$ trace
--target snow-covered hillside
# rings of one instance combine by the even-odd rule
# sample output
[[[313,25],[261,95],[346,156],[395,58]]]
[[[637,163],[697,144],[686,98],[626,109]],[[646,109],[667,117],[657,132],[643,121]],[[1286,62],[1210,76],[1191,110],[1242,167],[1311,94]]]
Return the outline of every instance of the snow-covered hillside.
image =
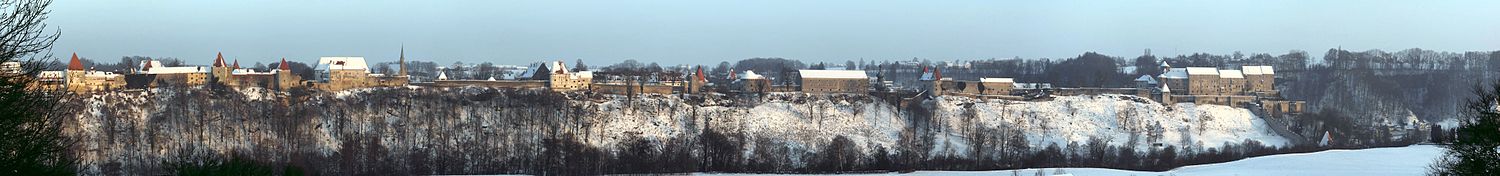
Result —
[[[1217,148],[1226,143],[1239,144],[1246,141],[1255,141],[1268,146],[1288,146],[1288,140],[1272,132],[1263,120],[1255,116],[1246,109],[1217,105],[1197,105],[1189,103],[1179,103],[1168,107],[1139,97],[1124,95],[1098,95],[1094,96],[1071,96],[1059,97],[1052,101],[1030,102],[995,100],[985,101],[959,97],[941,97],[937,100],[939,124],[952,136],[968,133],[974,126],[996,128],[1017,128],[1024,131],[1033,148],[1040,148],[1050,144],[1065,146],[1070,143],[1085,144],[1092,136],[1116,146],[1134,146],[1141,150],[1157,144],[1185,147]],[[952,145],[965,145],[965,141],[952,138],[943,138],[945,143]],[[974,111],[974,117],[966,117],[962,111]]]
[[[776,93],[760,96],[709,96],[705,99],[684,99],[679,96],[651,95],[632,97],[592,94],[559,94],[543,91],[522,91],[473,88],[384,88],[355,90],[298,97],[288,93],[256,89],[217,92],[198,90],[161,90],[109,93],[67,100],[64,104],[79,107],[68,125],[67,135],[83,139],[75,149],[83,174],[152,174],[162,161],[172,161],[185,156],[210,155],[245,156],[268,162],[302,164],[324,174],[399,173],[407,174],[544,173],[550,166],[584,164],[569,157],[596,157],[600,160],[637,155],[659,155],[655,159],[689,159],[706,155],[705,130],[726,134],[738,156],[732,162],[747,165],[763,164],[767,171],[796,171],[826,159],[827,146],[847,146],[861,163],[891,162],[896,156],[913,157],[899,162],[922,162],[925,158],[992,159],[1053,145],[1065,147],[1086,144],[1092,139],[1116,146],[1130,146],[1140,153],[1157,151],[1154,144],[1179,147],[1182,155],[1228,143],[1252,141],[1271,146],[1287,146],[1287,140],[1267,130],[1266,124],[1245,109],[1213,105],[1176,104],[1168,107],[1129,95],[1068,96],[1040,102],[985,100],[946,96],[931,100],[897,103],[865,95],[814,95],[798,93]],[[1005,151],[999,141],[1014,141],[1006,136],[1024,136],[1023,151]],[[835,139],[848,139],[845,145]]]

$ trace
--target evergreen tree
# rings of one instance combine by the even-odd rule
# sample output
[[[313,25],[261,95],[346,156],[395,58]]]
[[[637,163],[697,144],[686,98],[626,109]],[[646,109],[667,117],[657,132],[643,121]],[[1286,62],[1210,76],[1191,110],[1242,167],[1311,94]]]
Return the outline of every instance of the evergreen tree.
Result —
[[[1457,137],[1451,140],[1451,144],[1446,146],[1447,149],[1444,156],[1431,166],[1431,175],[1500,175],[1500,150],[1500,127],[1500,82],[1496,82],[1488,89],[1477,89],[1475,99],[1469,100],[1466,113],[1460,117],[1460,124],[1457,128]]]

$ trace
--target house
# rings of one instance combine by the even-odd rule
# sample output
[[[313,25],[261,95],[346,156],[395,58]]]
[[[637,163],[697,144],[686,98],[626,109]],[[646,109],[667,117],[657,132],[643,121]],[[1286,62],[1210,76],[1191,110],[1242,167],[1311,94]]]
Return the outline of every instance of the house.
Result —
[[[869,86],[869,78],[864,71],[854,70],[799,70],[799,76],[801,76],[801,91],[808,93],[867,93]]]

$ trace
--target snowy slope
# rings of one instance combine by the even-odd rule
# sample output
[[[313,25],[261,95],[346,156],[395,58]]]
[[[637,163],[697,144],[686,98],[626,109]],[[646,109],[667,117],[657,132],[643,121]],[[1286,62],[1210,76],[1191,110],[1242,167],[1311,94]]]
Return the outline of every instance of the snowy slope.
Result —
[[[1044,171],[1045,175],[1051,175],[1060,170],[1068,174],[1083,176],[1100,175],[1191,175],[1195,176],[1232,175],[1317,175],[1324,176],[1347,175],[1424,175],[1429,164],[1442,155],[1443,149],[1436,146],[1422,145],[1415,146],[1350,150],[1336,150],[1299,154],[1287,154],[1257,157],[1223,163],[1187,166],[1164,172],[1150,172],[1095,168],[1052,168],[986,171],[920,171],[907,174],[864,174],[868,175],[1009,175],[1013,174],[1024,175],[1035,175],[1037,171]],[[755,175],[753,174],[726,174],[730,175]]]
[[[1026,136],[1034,148],[1040,148],[1053,143],[1065,147],[1070,142],[1085,144],[1090,137],[1098,137],[1112,145],[1128,145],[1132,136],[1137,140],[1134,144],[1139,151],[1156,143],[1185,147],[1198,145],[1209,148],[1219,148],[1226,142],[1236,144],[1251,140],[1270,146],[1285,146],[1289,141],[1270,130],[1264,121],[1255,116],[1246,109],[1217,105],[1197,105],[1189,103],[1179,103],[1169,107],[1133,96],[1105,94],[1094,96],[1063,96],[1051,101],[1033,102],[1006,101],[1000,100],[987,101],[958,97],[942,97],[937,101],[938,117],[951,136],[967,133],[975,125],[992,128],[1020,128],[1027,132]],[[965,124],[963,112],[970,110],[965,103],[972,103],[975,119]],[[963,145],[963,140],[947,138],[951,144]],[[1153,133],[1158,137],[1153,141],[1150,137]]]

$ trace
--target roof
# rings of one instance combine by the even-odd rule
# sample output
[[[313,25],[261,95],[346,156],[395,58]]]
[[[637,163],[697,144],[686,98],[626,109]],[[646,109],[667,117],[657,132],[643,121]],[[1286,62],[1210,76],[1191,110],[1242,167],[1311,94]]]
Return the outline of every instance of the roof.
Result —
[[[116,77],[121,76],[112,72],[96,71],[90,71],[85,73],[85,77],[93,77],[112,78]]]
[[[592,79],[593,73],[592,75],[592,71],[580,71],[568,75],[572,76],[570,78],[574,79],[578,79],[583,78]]]
[[[440,74],[437,79],[440,80],[448,80],[448,77],[447,77],[445,72],[440,72]]]
[[[1134,80],[1134,81],[1141,82],[1145,82],[1149,84],[1157,84],[1157,81],[1154,79],[1149,75],[1143,75]]]
[[[280,67],[277,69],[284,70],[290,70],[290,68],[284,57],[283,57],[278,67]]]
[[[226,64],[223,59],[222,52],[219,52],[216,57],[214,64],[211,66],[218,67],[222,67],[226,66]]]
[[[554,74],[567,74],[568,72],[567,68],[564,62],[562,61],[554,61],[547,63],[549,65],[547,65],[550,70],[549,71]]]
[[[1218,71],[1220,79],[1221,78],[1244,78],[1244,75],[1243,75],[1241,70],[1220,70]]]
[[[369,72],[368,67],[363,57],[359,57],[320,57],[317,68],[324,71],[337,70],[362,70],[368,73]]]
[[[1160,84],[1162,85],[1161,90],[1161,92],[1168,93],[1166,92],[1171,92],[1169,87],[1168,84]]]
[[[273,72],[262,72],[256,71],[252,69],[233,69],[231,72],[232,75],[271,75],[275,73]]]
[[[982,78],[981,77],[980,82],[989,82],[1008,83],[1014,83],[1014,79],[1012,78]]]
[[[1213,67],[1187,67],[1186,70],[1188,75],[1218,75],[1218,69]]]
[[[1244,74],[1247,75],[1261,75],[1274,74],[1274,69],[1270,66],[1242,66],[1242,69],[1244,69]]]
[[[76,53],[73,53],[71,58],[69,62],[68,70],[83,70],[85,69],[81,62]]]
[[[751,70],[746,70],[744,74],[740,75],[739,79],[765,79],[765,77],[756,73]]]
[[[165,67],[160,61],[154,60],[143,60],[141,64],[137,73],[144,74],[169,74],[192,73],[208,73],[211,69],[207,67],[195,66],[173,67]]]
[[[868,79],[868,77],[863,71],[853,70],[799,70],[801,77],[805,79],[808,78],[817,78],[840,79]]]
[[[1162,74],[1161,77],[1164,79],[1187,79],[1188,77],[1187,69],[1185,68],[1170,68],[1167,72]]]
[[[61,79],[65,77],[65,72],[63,71],[41,71],[38,75],[39,78],[48,79],[48,78],[55,79]]]

